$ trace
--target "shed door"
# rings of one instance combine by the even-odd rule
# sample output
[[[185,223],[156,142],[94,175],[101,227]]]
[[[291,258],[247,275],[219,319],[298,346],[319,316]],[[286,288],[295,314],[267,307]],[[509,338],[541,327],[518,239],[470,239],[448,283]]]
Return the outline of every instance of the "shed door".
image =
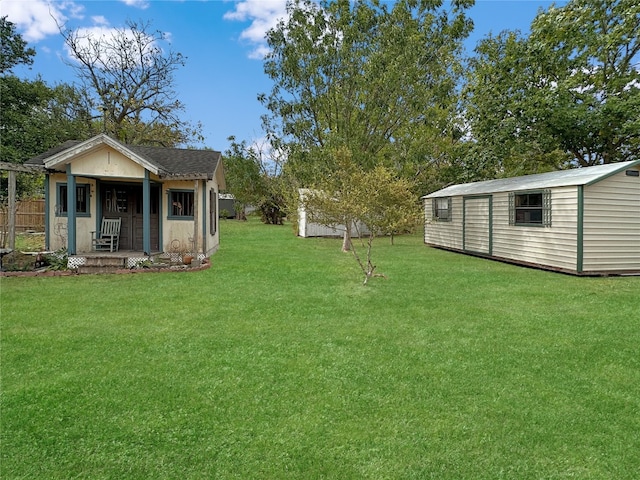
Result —
[[[464,214],[463,248],[465,251],[490,255],[492,254],[492,240],[491,236],[492,214],[492,196],[484,196],[482,197],[474,197],[464,198]]]

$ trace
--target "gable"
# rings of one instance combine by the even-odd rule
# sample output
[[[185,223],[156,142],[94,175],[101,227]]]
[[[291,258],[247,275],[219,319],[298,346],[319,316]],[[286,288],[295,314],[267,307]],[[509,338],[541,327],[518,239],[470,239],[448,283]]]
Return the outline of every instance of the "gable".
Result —
[[[125,176],[129,178],[141,178],[140,170],[136,165],[161,179],[204,179],[211,180],[215,177],[220,185],[224,187],[224,174],[220,151],[209,150],[182,149],[159,147],[124,145],[104,133],[85,141],[69,141],[27,161],[24,165],[41,166],[53,171],[65,171],[69,163],[73,166],[72,173],[77,174],[108,176]]]
[[[71,166],[71,172],[75,175],[109,177],[144,178],[145,174],[145,168],[120,152],[106,145],[102,145],[101,147],[81,154],[73,158],[69,163]]]

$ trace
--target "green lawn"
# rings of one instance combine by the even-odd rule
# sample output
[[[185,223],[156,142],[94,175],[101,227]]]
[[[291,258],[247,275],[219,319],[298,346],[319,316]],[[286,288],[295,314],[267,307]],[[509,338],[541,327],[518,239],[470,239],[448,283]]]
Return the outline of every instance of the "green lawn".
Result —
[[[212,268],[201,272],[1,279],[1,374],[2,386],[0,477],[4,479],[497,479],[640,479],[640,278],[579,278],[513,266],[427,248],[417,236],[378,241],[374,254],[379,269],[389,279],[374,278],[366,288],[354,259],[340,252],[340,240],[295,238],[290,227],[265,226],[252,219],[249,223],[221,222],[221,250],[212,257]]]

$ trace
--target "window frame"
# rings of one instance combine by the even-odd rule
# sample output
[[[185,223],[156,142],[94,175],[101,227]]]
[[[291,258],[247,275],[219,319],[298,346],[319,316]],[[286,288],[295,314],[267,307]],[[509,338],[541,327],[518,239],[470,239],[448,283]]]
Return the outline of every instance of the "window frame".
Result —
[[[433,219],[438,222],[452,222],[452,197],[437,197],[432,199],[432,211]],[[439,201],[446,201],[446,209],[445,209],[438,205]],[[446,216],[442,216],[440,213],[444,211],[448,212]]]
[[[91,217],[91,207],[90,203],[91,193],[91,184],[87,183],[76,183],[76,217]],[[56,182],[56,193],[55,216],[58,217],[68,217],[67,193],[68,183],[66,182]],[[84,211],[78,209],[78,200],[80,191],[84,191],[85,207]]]
[[[509,225],[521,227],[540,227],[547,228],[552,226],[552,211],[551,190],[547,189],[541,190],[532,190],[513,192],[509,192]],[[518,212],[540,212],[540,221],[518,221]],[[518,205],[518,199],[522,197],[530,197],[534,195],[540,195],[540,205]]]
[[[167,189],[168,207],[167,218],[174,220],[194,220],[193,210],[195,203],[195,191],[192,189]],[[191,215],[180,215],[174,214],[173,204],[174,202],[174,195],[181,195],[190,194],[191,198]]]
[[[216,190],[212,187],[209,192],[209,220],[210,224],[209,232],[212,236],[216,234],[217,229],[218,213],[217,215],[218,198]]]

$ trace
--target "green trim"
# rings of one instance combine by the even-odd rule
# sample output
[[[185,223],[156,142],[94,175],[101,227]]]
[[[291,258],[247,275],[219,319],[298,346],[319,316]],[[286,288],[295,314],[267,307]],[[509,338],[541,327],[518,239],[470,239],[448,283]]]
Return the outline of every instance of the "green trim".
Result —
[[[526,190],[510,192],[509,195],[509,226],[524,227],[548,228],[552,226],[551,222],[552,216],[552,196],[551,189],[535,189],[533,190]],[[541,222],[517,222],[517,217],[516,213],[518,209],[516,206],[516,197],[523,195],[531,195],[534,194],[540,194],[542,202],[540,209],[542,218],[541,217]]]
[[[208,248],[207,235],[208,210],[207,205],[207,182],[203,180],[201,189],[202,191],[202,214],[201,212],[202,224],[201,226],[202,230],[202,252],[205,256]]]
[[[173,220],[177,220],[194,221],[194,215],[172,215],[173,210],[172,205],[172,193],[190,193],[193,197],[193,201],[195,201],[195,193],[193,189],[167,189],[168,203],[167,201],[168,206],[167,219]]]
[[[584,229],[584,186],[579,185],[577,191],[578,200],[577,219],[577,252],[576,271],[581,274],[583,270],[584,252],[584,245],[583,241]]]
[[[145,169],[142,190],[142,195],[143,197],[142,202],[143,224],[143,251],[151,255],[151,218],[150,220],[151,212],[151,187],[149,170]]]
[[[76,252],[76,198],[76,177],[72,174],[71,165],[67,164],[66,168],[67,178],[67,245],[67,253],[73,256]]]
[[[51,201],[50,196],[50,176],[47,172],[45,175],[44,191],[45,195],[45,250],[50,250],[50,229],[50,205]]]
[[[435,221],[440,222],[452,222],[452,196],[447,197],[440,197],[432,199],[432,217]],[[438,200],[447,200],[447,218],[441,218],[438,214],[440,210],[438,207]]]
[[[158,248],[160,252],[164,252],[163,232],[164,230],[165,224],[163,212],[163,203],[162,198],[164,185],[159,184],[158,193],[159,196],[158,201],[158,216],[159,214],[158,223],[159,221],[158,228],[159,229],[158,236]]]
[[[81,188],[85,190],[86,206],[87,212],[81,212],[75,211],[75,217],[91,217],[91,210],[90,197],[91,185],[88,183],[79,183],[75,182],[76,192],[73,198],[77,199],[77,189]],[[61,200],[63,197],[61,194],[61,187],[68,187],[68,182],[56,182],[56,206],[54,214],[57,217],[68,218],[69,200],[68,189],[67,192],[67,211],[61,213]],[[74,200],[74,205],[76,204],[76,200]]]
[[[491,194],[489,197],[489,255],[493,255],[493,197]]]

